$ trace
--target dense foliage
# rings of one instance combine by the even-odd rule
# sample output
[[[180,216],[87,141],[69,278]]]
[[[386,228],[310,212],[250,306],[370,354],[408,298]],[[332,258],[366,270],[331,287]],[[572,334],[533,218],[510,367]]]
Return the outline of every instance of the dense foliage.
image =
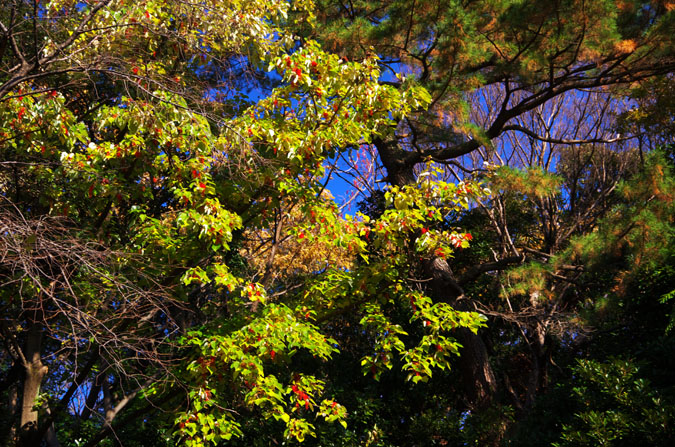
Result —
[[[513,445],[671,445],[675,440],[675,385],[672,374],[675,233],[672,89],[675,7],[670,1],[453,1],[444,0],[340,1],[10,0],[0,10],[0,394],[0,443],[13,446],[178,445],[194,446],[295,444],[348,446]],[[335,192],[349,183],[352,195],[345,200]]]

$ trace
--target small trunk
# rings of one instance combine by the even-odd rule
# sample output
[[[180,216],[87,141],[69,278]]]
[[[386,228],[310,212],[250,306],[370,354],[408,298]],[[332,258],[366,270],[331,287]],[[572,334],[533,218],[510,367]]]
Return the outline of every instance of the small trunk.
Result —
[[[114,411],[113,398],[111,391],[109,382],[104,378],[102,383],[103,397],[103,404],[105,416],[104,423],[104,427],[109,428],[114,417],[115,413]]]
[[[33,323],[27,333],[24,354],[27,364],[25,365],[25,376],[22,396],[20,426],[20,445],[26,447],[40,444],[37,438],[38,418],[38,412],[34,409],[36,400],[39,394],[40,386],[43,379],[47,372],[47,368],[41,361],[42,328],[39,324]]]
[[[58,440],[55,427],[53,421],[50,421],[43,438],[46,444],[46,447],[60,447],[60,444]],[[49,407],[47,407],[47,414],[51,416],[51,411]]]
[[[547,386],[548,372],[547,368],[548,364],[546,345],[546,328],[542,323],[536,322],[533,331],[532,329],[533,336],[530,341],[532,366],[528,379],[524,407],[527,409],[531,408],[539,392]]]
[[[0,395],[7,392],[7,402],[6,411],[3,412],[3,419],[8,423],[4,426],[0,426],[0,445],[16,445],[16,431],[18,419],[19,401],[19,387],[25,366],[16,359],[9,370],[6,374],[4,379],[0,383]],[[17,357],[16,352],[10,352],[13,357]]]
[[[8,406],[7,408],[9,416],[8,420],[9,422],[9,426],[6,435],[6,439],[7,445],[16,445],[17,439],[16,422],[16,418],[19,406],[19,398],[18,383],[13,383],[8,390]]]
[[[91,387],[83,409],[78,420],[78,424],[84,421],[88,420],[92,413],[95,409],[96,404],[99,399],[99,395],[101,391],[101,382],[106,379],[100,373],[96,378],[94,383]]]

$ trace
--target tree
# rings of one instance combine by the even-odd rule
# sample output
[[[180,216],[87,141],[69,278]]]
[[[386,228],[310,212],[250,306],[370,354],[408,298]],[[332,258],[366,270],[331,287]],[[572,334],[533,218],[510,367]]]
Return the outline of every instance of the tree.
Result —
[[[380,85],[375,55],[360,62],[346,62],[308,41],[299,46],[289,30],[294,22],[311,19],[309,3],[220,3],[210,6],[171,1],[12,2],[2,17],[2,138],[2,279],[4,389],[9,403],[7,442],[19,445],[58,444],[54,422],[82,445],[95,445],[149,408],[163,409],[179,443],[198,445],[239,436],[241,422],[232,417],[233,410],[258,412],[279,421],[287,436],[301,441],[315,430],[307,415],[344,423],[346,409],[323,394],[324,380],[294,363],[296,354],[327,359],[337,349],[311,320],[338,307],[356,309],[378,329],[383,323],[372,291],[376,280],[392,290],[389,302],[419,300],[412,317],[431,327],[423,345],[406,346],[398,337],[394,345],[413,381],[428,378],[434,365],[445,367],[457,343],[445,334],[457,325],[475,330],[482,324],[478,315],[436,306],[411,288],[404,276],[406,259],[372,277],[376,264],[347,272],[332,265],[313,288],[277,299],[272,284],[244,265],[237,248],[257,229],[275,228],[274,212],[289,204],[311,219],[277,231],[303,242],[311,234],[366,260],[365,241],[370,230],[386,252],[398,253],[397,242],[423,227],[425,219],[440,219],[447,204],[464,203],[469,192],[445,185],[444,193],[422,196],[416,188],[393,191],[390,198],[400,208],[383,222],[345,220],[321,198],[322,161],[329,155],[366,142],[385,131],[390,122],[429,102],[425,92],[413,84],[401,89]],[[451,251],[450,245],[425,235],[426,250]],[[253,84],[261,94],[258,102],[241,96]],[[408,214],[412,205],[428,208],[429,217]],[[462,234],[454,234],[456,244],[462,244]],[[438,183],[424,183],[427,192]]]

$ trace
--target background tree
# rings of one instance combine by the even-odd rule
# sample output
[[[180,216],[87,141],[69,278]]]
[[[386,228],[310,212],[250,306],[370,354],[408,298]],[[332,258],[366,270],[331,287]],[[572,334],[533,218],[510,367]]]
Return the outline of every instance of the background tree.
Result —
[[[645,153],[671,138],[669,132],[655,123],[670,123],[673,111],[647,86],[669,80],[673,65],[670,38],[665,31],[673,22],[672,8],[664,2],[406,2],[325,2],[316,15],[325,25],[318,30],[323,44],[352,59],[373,50],[380,55],[383,70],[393,75],[382,82],[398,85],[394,73],[418,80],[433,96],[429,111],[400,121],[394,135],[374,140],[383,180],[398,185],[414,182],[420,165],[428,159],[446,167],[448,177],[459,181],[477,174],[489,177],[493,196],[461,220],[482,245],[447,265],[438,264],[419,269],[421,281],[442,277],[426,289],[438,299],[456,300],[495,318],[483,338],[467,335],[460,360],[471,410],[495,401],[515,407],[520,418],[528,412],[539,394],[550,388],[549,367],[569,336],[591,330],[580,326],[578,316],[589,293],[616,287],[589,277],[586,269],[619,243],[605,240],[592,245],[597,249],[590,258],[568,258],[577,237],[599,230],[600,222],[625,200],[616,188],[645,168]],[[658,218],[646,226],[629,219],[623,231],[615,228],[628,244],[633,230],[646,239],[651,227],[660,228],[670,220]],[[602,281],[630,280],[625,265],[616,261]],[[654,122],[651,133],[622,121],[631,117]],[[489,442],[496,442],[505,434],[503,424],[496,431]],[[658,101],[661,106],[652,119],[649,112]],[[653,258],[645,252],[627,261]],[[511,414],[506,408],[504,420],[508,423]]]

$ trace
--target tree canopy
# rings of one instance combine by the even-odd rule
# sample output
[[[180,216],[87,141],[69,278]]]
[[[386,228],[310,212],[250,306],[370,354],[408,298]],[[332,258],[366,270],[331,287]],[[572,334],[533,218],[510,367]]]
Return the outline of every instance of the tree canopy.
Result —
[[[669,445],[675,440],[672,315],[675,196],[672,90],[675,6],[669,1],[430,1],[424,0],[356,1],[10,0],[0,10],[0,393],[6,411],[0,415],[0,442],[11,446],[256,445],[296,444],[348,446],[449,445]]]

